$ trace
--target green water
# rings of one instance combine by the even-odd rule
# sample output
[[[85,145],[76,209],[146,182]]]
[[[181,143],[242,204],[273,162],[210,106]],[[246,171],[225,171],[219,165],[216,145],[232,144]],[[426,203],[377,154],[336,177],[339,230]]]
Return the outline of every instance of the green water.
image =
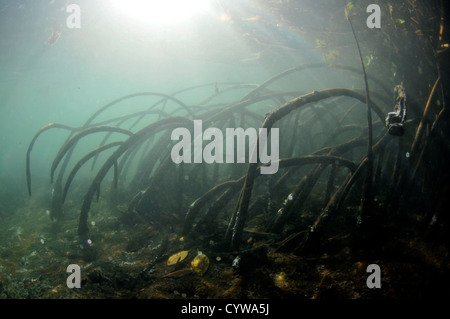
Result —
[[[345,1],[250,1],[205,0],[196,11],[195,0],[187,8],[183,2],[172,1],[168,8],[156,5],[157,1],[74,1],[50,0],[10,1],[0,0],[0,298],[293,298],[390,298],[422,296],[435,290],[428,282],[447,272],[448,262],[446,233],[449,218],[444,216],[447,168],[439,169],[448,156],[443,145],[447,145],[446,117],[440,115],[446,101],[446,32],[439,38],[440,27],[447,24],[440,1],[397,3],[378,1],[380,28],[368,27],[368,1],[346,1],[357,42],[345,14]],[[94,118],[94,124],[146,110],[152,106],[161,113],[147,114],[135,127],[132,120],[102,123],[135,132],[161,119],[176,115],[188,120],[204,119],[204,127],[231,127],[258,128],[282,106],[307,93],[313,98],[337,88],[347,91],[297,107],[276,119],[273,127],[280,128],[279,159],[322,155],[326,164],[309,163],[297,169],[282,167],[275,175],[256,178],[247,207],[239,194],[246,194],[240,183],[226,201],[218,193],[204,201],[190,225],[185,219],[196,200],[218,185],[252,175],[250,162],[176,165],[164,158],[171,145],[162,132],[137,145],[137,152],[120,174],[117,191],[113,186],[113,167],[104,175],[99,192],[86,193],[99,170],[113,153],[113,149],[103,152],[91,170],[92,159],[81,168],[71,184],[58,222],[51,219],[55,195],[49,172],[62,145],[72,136],[65,129],[51,129],[38,136],[31,153],[31,196],[27,196],[26,153],[35,134],[48,123],[59,123],[81,129],[90,116],[112,101],[124,98]],[[368,78],[368,89],[372,103],[374,156],[369,231],[361,236],[361,197],[366,185],[360,174],[328,226],[321,228],[334,197],[366,157],[367,115],[364,71]],[[406,88],[408,119],[403,137],[387,135],[384,117],[395,110],[394,87],[401,84]],[[103,143],[104,133],[88,135],[79,141],[65,171],[63,182],[75,164],[85,155]],[[390,290],[367,290],[365,266],[378,262],[389,275]],[[65,283],[67,265],[81,264],[84,290],[70,290]],[[398,262],[415,275],[427,268],[427,277],[411,284],[407,274],[394,284],[394,278],[403,271],[390,257],[405,249],[407,256]],[[312,239],[317,225],[320,233],[313,243],[317,259],[305,260],[301,238],[306,232]],[[199,250],[210,257],[209,271],[200,275],[189,265]],[[301,198],[287,219],[271,228],[280,210],[290,210],[293,193]],[[180,251],[189,251],[188,258],[175,267],[167,266],[167,258]],[[349,151],[337,151],[332,148],[360,137],[360,144]],[[86,214],[90,233],[79,236],[79,219]],[[148,198],[137,205],[131,201],[148,187]],[[107,141],[126,141],[124,134],[114,132]],[[437,239],[425,240],[425,229],[432,233],[437,226]],[[219,212],[208,225],[208,206]],[[241,230],[233,224],[235,218],[245,221]],[[243,260],[240,268],[232,266],[238,255]],[[342,156],[346,165],[338,157],[333,162],[324,156]],[[306,182],[309,188],[303,193],[298,188]],[[248,105],[233,109],[233,105],[248,101]],[[435,94],[431,89],[440,75]],[[429,100],[429,114],[422,115]],[[237,238],[230,247],[230,233]],[[72,3],[78,11],[67,11]],[[152,171],[140,170],[155,164]],[[356,43],[361,49],[362,66]],[[427,131],[420,132],[421,121]],[[320,151],[330,146],[330,153]]]

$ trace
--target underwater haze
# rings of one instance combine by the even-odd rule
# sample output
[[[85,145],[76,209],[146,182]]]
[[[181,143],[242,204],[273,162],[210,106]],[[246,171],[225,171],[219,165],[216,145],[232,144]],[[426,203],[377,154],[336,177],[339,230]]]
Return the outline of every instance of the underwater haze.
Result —
[[[88,0],[0,0],[0,299],[53,298],[234,299],[385,299],[441,297],[437,292],[448,277],[448,158],[448,23],[444,1],[381,1],[243,0],[152,1]]]

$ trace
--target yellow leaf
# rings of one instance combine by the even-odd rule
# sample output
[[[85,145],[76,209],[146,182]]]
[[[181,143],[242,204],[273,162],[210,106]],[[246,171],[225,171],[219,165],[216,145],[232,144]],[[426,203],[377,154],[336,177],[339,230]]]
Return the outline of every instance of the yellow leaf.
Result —
[[[178,263],[185,259],[188,254],[188,251],[187,250],[181,251],[175,254],[168,258],[167,265],[173,265]]]
[[[191,266],[194,271],[201,275],[201,276],[205,274],[209,266],[209,258],[204,254],[200,252],[199,253],[191,262]]]

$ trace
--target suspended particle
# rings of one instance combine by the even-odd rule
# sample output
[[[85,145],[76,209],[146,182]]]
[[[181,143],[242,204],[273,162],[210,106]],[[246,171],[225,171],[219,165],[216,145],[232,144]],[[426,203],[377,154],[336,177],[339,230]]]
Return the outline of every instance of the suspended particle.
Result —
[[[357,217],[356,223],[357,221],[357,225],[361,225],[362,223],[362,218],[359,214]]]

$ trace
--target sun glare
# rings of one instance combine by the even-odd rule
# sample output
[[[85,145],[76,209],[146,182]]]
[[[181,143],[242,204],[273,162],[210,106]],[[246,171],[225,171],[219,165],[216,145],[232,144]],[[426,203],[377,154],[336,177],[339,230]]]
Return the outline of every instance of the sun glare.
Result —
[[[186,20],[198,13],[204,12],[208,7],[208,0],[114,0],[114,4],[117,9],[133,18],[156,24],[172,24],[181,22]]]

